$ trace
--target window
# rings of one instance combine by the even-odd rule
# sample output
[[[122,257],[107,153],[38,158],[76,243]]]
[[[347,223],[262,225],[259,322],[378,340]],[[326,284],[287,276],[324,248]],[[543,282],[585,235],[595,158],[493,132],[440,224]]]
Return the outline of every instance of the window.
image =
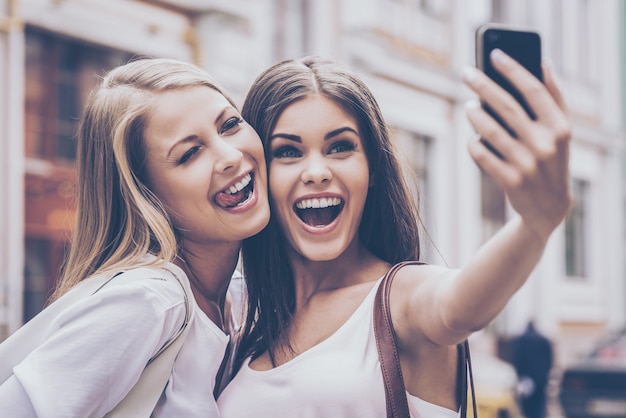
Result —
[[[407,183],[420,211],[420,215],[425,216],[427,209],[427,203],[425,197],[429,193],[428,165],[427,165],[431,139],[426,136],[417,134],[396,128],[393,132],[393,137],[400,155],[404,156],[400,162],[405,170],[405,174]]]
[[[24,309],[24,321],[29,320],[41,310],[58,279],[71,230],[74,213],[74,190],[76,179],[74,161],[76,157],[75,138],[76,126],[87,97],[104,72],[131,59],[131,54],[88,44],[28,26],[25,32],[26,43],[25,66],[25,152],[27,160],[24,191],[25,207],[24,218],[25,222]]]
[[[98,47],[27,26],[26,35],[26,58],[25,115],[26,157],[48,160],[60,164],[71,164],[75,158],[75,150],[74,137],[76,124],[88,93],[96,84],[104,71],[130,60],[131,54]]]
[[[433,230],[435,221],[432,216],[430,211],[431,207],[429,203],[430,189],[431,182],[429,176],[430,171],[428,163],[431,147],[432,138],[412,132],[400,129],[393,129],[393,136],[404,172],[405,178],[410,191],[418,208],[420,219],[423,224],[419,225],[420,229],[422,255],[428,260],[438,256],[438,251],[434,243],[430,241],[431,230]]]
[[[581,280],[586,277],[588,268],[586,260],[587,254],[585,245],[588,239],[587,228],[587,208],[589,196],[589,181],[578,179],[574,179],[572,184],[573,202],[571,210],[565,222],[565,258],[566,276],[575,280]]]
[[[26,322],[38,314],[48,301],[57,278],[60,268],[65,257],[68,247],[67,243],[45,239],[27,238],[25,242],[25,256],[24,289],[23,321]]]

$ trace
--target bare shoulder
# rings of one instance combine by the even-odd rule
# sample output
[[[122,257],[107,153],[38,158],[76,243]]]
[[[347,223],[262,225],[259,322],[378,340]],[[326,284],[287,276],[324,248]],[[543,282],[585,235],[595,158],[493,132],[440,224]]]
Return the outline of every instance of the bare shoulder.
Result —
[[[408,265],[399,269],[391,287],[390,298],[390,307],[393,321],[400,343],[404,347],[424,347],[424,342],[433,342],[425,335],[433,335],[432,327],[438,323],[437,301],[442,287],[446,285],[446,279],[454,270],[445,267],[434,265]]]
[[[395,318],[403,318],[399,322],[403,323],[407,316],[415,317],[415,311],[417,302],[421,306],[420,300],[428,300],[432,295],[436,286],[432,285],[439,281],[438,278],[444,277],[450,270],[441,266],[425,264],[421,265],[417,264],[412,264],[401,267],[397,272],[391,287],[390,298],[390,304],[395,323]]]
[[[422,285],[427,282],[444,276],[451,271],[451,269],[437,265],[425,264],[411,264],[402,267],[397,272],[394,281],[394,287],[402,289],[406,291]]]

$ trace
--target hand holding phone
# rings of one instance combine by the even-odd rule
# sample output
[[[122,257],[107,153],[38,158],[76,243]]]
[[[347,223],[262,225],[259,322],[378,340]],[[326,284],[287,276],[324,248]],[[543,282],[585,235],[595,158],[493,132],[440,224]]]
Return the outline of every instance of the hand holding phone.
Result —
[[[513,96],[523,107],[532,119],[536,119],[536,115],[532,111],[520,93],[508,80],[495,70],[491,62],[490,55],[495,48],[500,49],[523,66],[539,80],[543,81],[541,63],[541,41],[540,36],[536,31],[511,27],[497,24],[487,24],[478,28],[476,32],[476,66],[489,77]],[[492,109],[483,102],[482,107],[515,138],[515,133],[505,124],[499,116],[496,109]]]
[[[571,199],[569,180],[569,145],[571,138],[571,126],[567,113],[567,106],[548,67],[544,74],[541,62],[541,47],[539,35],[535,32],[491,25],[480,28],[476,34],[476,58],[479,71],[468,67],[463,75],[464,81],[481,99],[483,108],[467,107],[468,119],[481,139],[468,143],[470,154],[479,167],[503,189],[511,205],[520,215],[525,233],[530,231],[532,237],[545,241],[566,215]],[[496,48],[502,50],[501,54],[491,53]],[[493,125],[499,122],[506,130]],[[504,124],[505,119],[513,131]],[[515,106],[515,101],[519,102],[521,106]],[[505,77],[494,69],[499,69]]]

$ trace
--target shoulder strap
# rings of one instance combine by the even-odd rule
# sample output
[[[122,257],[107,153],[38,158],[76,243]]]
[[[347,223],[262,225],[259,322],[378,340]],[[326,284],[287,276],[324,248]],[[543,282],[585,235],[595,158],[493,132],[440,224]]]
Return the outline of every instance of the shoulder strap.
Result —
[[[380,285],[375,298],[374,307],[374,330],[379,358],[385,386],[387,418],[410,418],[410,415],[399,356],[396,344],[396,335],[393,326],[389,304],[389,297],[391,285],[397,271],[406,265],[413,264],[421,265],[426,263],[414,261],[409,261],[396,264],[387,272]],[[469,346],[467,340],[458,345],[459,359],[459,365],[457,379],[459,390],[458,396],[461,408],[461,417],[465,418],[467,413],[467,381],[469,376],[472,395],[472,402],[474,418],[477,418],[477,414],[473,381],[469,351]]]
[[[165,269],[174,277],[184,290],[186,311],[185,320],[178,332],[162,347],[148,363],[136,384],[127,395],[106,417],[145,418],[150,416],[170,376],[175,358],[180,349],[194,317],[194,307],[191,290],[187,279],[179,277],[169,269]],[[65,309],[74,303],[95,293],[122,273],[118,273],[112,276],[96,276],[81,283],[50,305],[0,344],[0,384],[11,376],[13,368],[18,364],[41,343],[42,337],[54,319]],[[145,278],[144,274],[128,275],[127,280],[133,280]],[[155,274],[150,269],[146,269],[146,273]]]
[[[374,303],[374,330],[385,388],[387,416],[389,418],[410,418],[408,403],[406,396],[400,361],[396,346],[396,336],[393,327],[389,305],[389,298],[390,286],[397,270],[409,262],[395,264],[387,273],[383,279],[377,291]]]
[[[468,379],[469,381],[469,387],[471,394],[473,417],[477,418],[477,408],[475,390],[473,378],[473,371],[471,361],[470,349],[468,339],[463,342],[458,344],[457,346],[459,353],[459,364],[457,377],[459,397],[461,406],[461,418],[466,418],[467,414],[468,392]]]

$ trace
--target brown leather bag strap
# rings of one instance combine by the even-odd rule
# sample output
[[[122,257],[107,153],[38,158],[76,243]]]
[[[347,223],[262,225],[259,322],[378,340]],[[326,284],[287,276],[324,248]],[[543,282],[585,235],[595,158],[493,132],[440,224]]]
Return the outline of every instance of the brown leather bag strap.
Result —
[[[398,269],[410,264],[419,265],[426,263],[414,261],[407,261],[396,264],[387,272],[380,285],[374,301],[374,330],[379,358],[385,387],[387,418],[411,418],[408,405],[399,356],[396,344],[396,335],[393,326],[389,304],[389,295],[392,282]],[[467,410],[467,384],[469,379],[472,395],[472,402],[474,418],[477,418],[477,414],[469,348],[467,340],[462,343],[458,344],[459,364],[457,376],[458,388],[458,398],[461,408],[461,417],[466,418]]]
[[[473,379],[473,373],[471,363],[470,349],[468,339],[463,342],[458,344],[457,346],[459,362],[457,374],[457,398],[461,408],[460,418],[467,418],[468,391],[468,379],[471,394],[473,417],[477,418],[477,409],[475,391]]]
[[[466,418],[467,394],[467,376],[466,363],[467,359],[465,345],[463,344],[458,344],[457,347],[458,358],[457,371],[457,402],[461,405],[460,418]]]
[[[463,346],[465,350],[466,356],[466,367],[467,371],[465,376],[469,378],[469,385],[471,393],[473,417],[477,418],[477,409],[475,389],[473,375],[473,371],[471,362],[471,358],[469,344],[468,340],[464,340]],[[466,395],[467,397],[467,381],[463,386]],[[465,410],[467,406],[467,402],[465,402]]]
[[[399,357],[397,350],[395,331],[393,327],[389,305],[389,295],[392,281],[398,269],[408,264],[418,264],[409,262],[395,264],[387,273],[381,283],[377,292],[374,304],[374,330],[385,387],[387,418],[410,418],[409,410]]]

